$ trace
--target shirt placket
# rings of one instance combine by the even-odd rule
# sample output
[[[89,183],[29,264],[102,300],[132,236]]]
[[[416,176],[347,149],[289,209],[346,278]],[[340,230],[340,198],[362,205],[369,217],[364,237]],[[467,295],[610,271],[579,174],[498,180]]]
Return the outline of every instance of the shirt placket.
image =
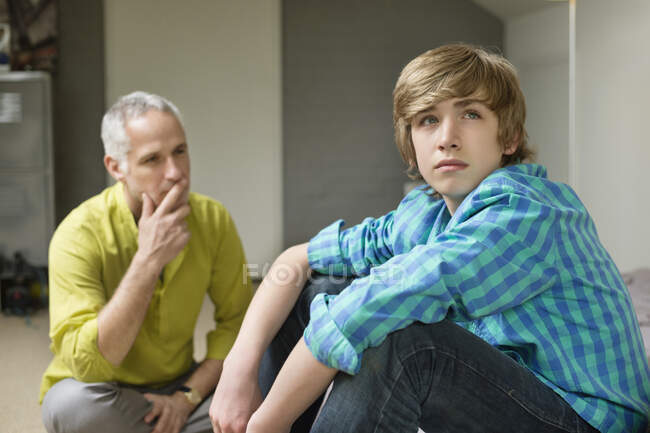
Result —
[[[152,298],[151,302],[152,324],[152,329],[156,338],[161,338],[163,331],[162,327],[163,319],[163,304],[164,283],[162,277],[162,272],[160,277],[157,279],[156,284]]]

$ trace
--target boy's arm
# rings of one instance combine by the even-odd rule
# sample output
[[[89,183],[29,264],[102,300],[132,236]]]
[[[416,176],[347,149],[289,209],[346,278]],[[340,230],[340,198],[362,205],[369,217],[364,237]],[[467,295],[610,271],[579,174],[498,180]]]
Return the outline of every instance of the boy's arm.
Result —
[[[268,395],[260,407],[253,415],[248,425],[246,433],[255,433],[259,432],[270,433],[288,432],[294,421],[315,401],[318,396],[322,395],[339,370],[328,367],[316,360],[307,347],[303,339],[300,339],[296,346],[289,356],[278,375]]]
[[[350,276],[364,276],[368,274],[371,268],[384,263],[393,256],[391,237],[394,211],[379,218],[367,218],[357,225],[343,230],[344,220],[338,220],[321,230],[309,243],[308,253],[310,266],[314,271],[323,274]]]
[[[337,296],[318,295],[311,304],[311,320],[304,335],[308,347],[321,363],[354,375],[360,367],[362,353],[366,348],[380,345],[389,333],[404,328],[414,322],[435,323],[447,317],[457,320],[469,320],[494,314],[522,304],[552,286],[557,280],[556,256],[553,247],[557,225],[553,218],[543,218],[530,208],[527,213],[518,212],[516,203],[504,206],[495,205],[478,216],[443,233],[429,244],[417,246],[407,253],[395,256],[384,264],[373,268],[368,276],[356,280]]]
[[[210,407],[210,415],[214,430],[218,432],[244,432],[251,415],[261,403],[261,395],[258,383],[258,370],[264,352],[292,309],[309,275],[309,266],[307,258],[307,244],[302,244],[285,250],[276,260],[256,292],[245,316],[238,336],[230,352],[224,362],[224,368]]]
[[[425,190],[417,188],[402,199],[397,209],[377,218],[366,218],[361,223],[343,230],[344,220],[338,220],[321,230],[309,243],[309,262],[311,269],[321,274],[355,276],[360,277],[367,276],[374,267],[384,264],[396,254],[395,250],[410,250],[415,245],[425,243],[429,237],[436,218],[445,201],[432,199]],[[426,221],[426,224],[412,224],[415,218]],[[396,225],[399,219],[401,226]]]

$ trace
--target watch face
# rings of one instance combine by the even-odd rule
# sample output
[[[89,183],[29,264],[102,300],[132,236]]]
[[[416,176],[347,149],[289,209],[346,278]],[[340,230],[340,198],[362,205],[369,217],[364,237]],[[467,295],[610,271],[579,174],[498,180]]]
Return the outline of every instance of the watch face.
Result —
[[[189,402],[195,405],[201,403],[202,399],[198,392],[194,389],[190,389],[190,391],[184,393]]]

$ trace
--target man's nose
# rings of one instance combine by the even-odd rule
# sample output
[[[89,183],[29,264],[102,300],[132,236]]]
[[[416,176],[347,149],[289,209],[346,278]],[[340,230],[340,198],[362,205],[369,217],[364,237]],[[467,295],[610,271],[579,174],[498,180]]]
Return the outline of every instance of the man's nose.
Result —
[[[181,179],[184,175],[183,171],[178,162],[173,158],[168,158],[165,168],[165,175],[167,179],[174,180],[176,181]]]
[[[455,119],[445,118],[438,129],[439,134],[438,139],[439,139],[437,145],[440,150],[446,150],[452,148],[460,148],[460,143],[458,135],[458,126],[456,123]]]

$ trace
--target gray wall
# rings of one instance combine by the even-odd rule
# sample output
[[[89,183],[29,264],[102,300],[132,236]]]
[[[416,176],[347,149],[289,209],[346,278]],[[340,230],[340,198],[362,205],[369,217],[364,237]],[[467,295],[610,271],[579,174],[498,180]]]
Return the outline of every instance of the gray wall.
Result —
[[[569,3],[549,3],[545,8],[506,21],[505,26],[504,49],[507,57],[517,69],[523,92],[526,99],[527,111],[526,128],[529,135],[528,144],[536,151],[535,162],[546,166],[550,180],[568,183],[572,181],[569,172],[569,41]]]
[[[199,0],[191,1],[165,0],[107,0],[104,5],[106,61],[106,98],[109,105],[121,95],[140,89],[160,94],[172,100],[182,112],[191,160],[191,189],[221,201],[230,212],[236,224],[249,262],[258,265],[261,270],[282,251],[281,98],[281,47],[280,0]]]
[[[365,216],[379,216],[394,208],[402,197],[403,185],[408,179],[404,173],[405,167],[394,144],[392,125],[392,90],[401,69],[408,61],[426,50],[448,42],[460,41],[502,48],[503,23],[468,0],[413,0],[391,1],[363,0],[334,0],[323,2],[312,0],[284,0],[282,13],[283,33],[283,154],[284,246],[306,241],[320,229],[337,218],[344,218],[349,226],[360,222]]]
[[[103,4],[101,0],[67,0],[57,2],[59,31],[59,57],[57,70],[53,77],[53,118],[56,223],[57,224],[75,207],[82,201],[101,191],[105,185],[105,172],[102,161],[103,153],[99,129],[104,107],[104,57]]]
[[[600,239],[621,271],[626,272],[650,267],[650,236],[648,188],[650,184],[650,149],[648,137],[648,121],[645,115],[647,102],[650,97],[650,66],[647,43],[650,38],[650,2],[643,0],[628,0],[620,2],[611,2],[604,0],[591,0],[576,3],[575,91],[576,153],[576,190],[595,222]]]

